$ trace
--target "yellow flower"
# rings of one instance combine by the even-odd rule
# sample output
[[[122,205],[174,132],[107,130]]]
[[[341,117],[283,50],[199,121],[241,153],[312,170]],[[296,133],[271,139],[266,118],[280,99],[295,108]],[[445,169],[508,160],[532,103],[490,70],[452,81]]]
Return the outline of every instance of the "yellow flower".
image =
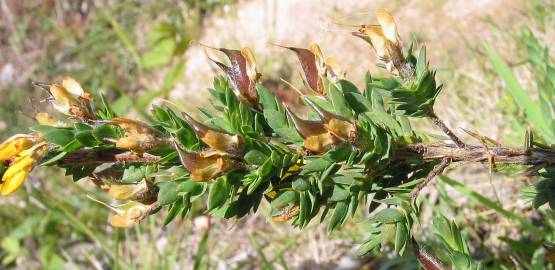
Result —
[[[47,143],[43,142],[35,145],[29,148],[18,153],[17,156],[13,157],[13,161],[12,161],[2,177],[2,182],[0,188],[0,194],[4,195],[8,195],[14,192],[22,185],[29,173],[34,167],[39,159],[46,153]]]
[[[138,224],[148,216],[154,209],[158,207],[158,203],[148,204],[143,204],[139,202],[135,201],[130,201],[130,202],[120,205],[116,207],[108,206],[117,213],[112,215],[110,219],[111,226],[122,228],[129,227],[133,225]]]
[[[34,142],[34,137],[30,135],[24,134],[17,134],[4,141],[0,146],[0,161],[6,161],[14,157],[18,154],[24,150],[28,149],[33,146]]]
[[[147,124],[143,122],[126,118],[112,118],[110,123],[118,126],[125,130],[125,136],[116,140],[116,148],[130,150],[139,154],[149,151],[167,143],[160,132]]]
[[[85,91],[77,81],[70,77],[64,77],[61,84],[43,85],[45,84],[36,84],[41,87],[42,87],[50,93],[52,97],[50,100],[55,109],[62,113],[72,117],[84,119],[96,119],[92,110],[92,98],[90,94]]]

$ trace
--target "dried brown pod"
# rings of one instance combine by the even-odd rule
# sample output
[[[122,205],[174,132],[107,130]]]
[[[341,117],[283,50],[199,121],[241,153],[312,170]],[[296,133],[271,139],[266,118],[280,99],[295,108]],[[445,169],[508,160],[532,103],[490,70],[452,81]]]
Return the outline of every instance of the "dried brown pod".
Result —
[[[304,148],[314,153],[322,153],[329,149],[335,142],[335,139],[326,129],[323,121],[316,121],[304,120],[297,116],[292,112],[288,106],[285,107],[288,116],[303,139]]]
[[[325,95],[325,91],[323,86],[323,82],[320,76],[324,69],[325,69],[325,65],[321,51],[318,45],[314,44],[308,48],[304,48],[292,47],[274,44],[274,45],[291,50],[296,54],[300,62],[305,76],[304,78],[306,83],[312,90],[321,95]]]
[[[309,98],[305,96],[304,99],[307,104],[314,109],[320,118],[324,123],[324,128],[332,134],[338,138],[342,140],[351,143],[355,143],[357,136],[356,125],[347,119],[341,116],[332,113],[324,109],[319,106]]]
[[[202,141],[212,148],[218,151],[224,152],[236,156],[241,156],[244,152],[244,142],[242,137],[238,135],[231,134],[224,131],[215,129],[207,126],[195,120],[191,116],[184,112],[181,113],[184,119],[191,127]]]
[[[240,167],[240,162],[228,155],[222,154],[215,152],[210,153],[210,154],[194,152],[190,152],[179,146],[177,142],[173,139],[173,144],[178,154],[182,164],[191,175],[192,180],[202,182],[208,181]]]
[[[280,210],[277,214],[272,216],[272,221],[277,222],[285,222],[289,220],[298,214],[300,210],[300,206],[289,206],[281,209]]]

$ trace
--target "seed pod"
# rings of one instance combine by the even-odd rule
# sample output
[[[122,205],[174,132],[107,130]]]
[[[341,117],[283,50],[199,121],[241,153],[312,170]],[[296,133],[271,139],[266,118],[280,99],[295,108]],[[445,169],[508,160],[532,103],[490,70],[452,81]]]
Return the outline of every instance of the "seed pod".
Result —
[[[173,144],[180,158],[181,163],[191,175],[192,180],[196,181],[203,182],[213,179],[240,167],[240,163],[235,159],[231,158],[230,156],[217,153],[206,154],[187,151],[179,146],[177,142],[174,139]]]
[[[124,129],[125,133],[124,137],[120,138],[116,140],[116,148],[130,150],[139,154],[142,154],[146,152],[157,148],[167,143],[161,132],[153,128],[147,124],[141,121],[124,118],[114,118],[110,120],[110,124],[116,125]]]
[[[332,134],[338,138],[342,140],[351,143],[355,143],[357,136],[356,126],[347,119],[327,111],[322,108],[315,103],[307,97],[303,98],[307,104],[314,109],[320,118],[324,123],[324,128]]]
[[[297,116],[286,106],[285,108],[288,116],[291,120],[295,126],[295,127],[304,140],[304,148],[308,150],[317,154],[320,153],[325,152],[329,147],[333,145],[335,141],[334,138],[326,129],[323,121],[314,121],[306,120],[302,119]]]
[[[243,48],[240,50],[234,50],[223,48],[212,48],[220,51],[226,54],[230,61],[231,65],[230,67],[218,61],[208,58],[223,70],[231,81],[233,91],[240,101],[249,107],[260,111],[260,107],[258,103],[258,95],[256,91],[255,86],[261,75],[256,68],[256,62],[253,54],[250,48]]]
[[[212,148],[218,151],[224,152],[236,156],[241,156],[244,152],[244,142],[241,136],[237,135],[230,134],[224,131],[214,129],[207,126],[197,121],[184,112],[181,112],[185,120],[191,127],[202,141]]]

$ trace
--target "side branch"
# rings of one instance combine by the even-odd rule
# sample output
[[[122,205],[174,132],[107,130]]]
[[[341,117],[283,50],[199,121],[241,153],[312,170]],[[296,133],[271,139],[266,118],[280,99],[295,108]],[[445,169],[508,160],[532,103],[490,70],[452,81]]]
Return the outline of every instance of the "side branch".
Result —
[[[452,130],[447,127],[443,121],[436,116],[435,115],[431,117],[432,122],[446,134],[459,148],[465,148],[466,146],[465,144],[460,138],[456,136]]]
[[[453,162],[486,162],[493,157],[496,163],[501,164],[538,165],[555,165],[555,151],[546,150],[546,149],[518,147],[505,147],[503,146],[486,148],[482,146],[474,145],[468,145],[464,148],[459,148],[458,146],[450,144],[413,144],[406,146],[404,150],[399,153],[401,155],[407,155],[403,158],[418,158],[424,160],[436,160],[445,158],[449,158]]]
[[[89,165],[107,163],[156,163],[160,158],[160,157],[145,153],[141,155],[133,152],[116,149],[100,150],[82,149],[77,151],[69,153],[60,160],[58,162],[59,165]]]

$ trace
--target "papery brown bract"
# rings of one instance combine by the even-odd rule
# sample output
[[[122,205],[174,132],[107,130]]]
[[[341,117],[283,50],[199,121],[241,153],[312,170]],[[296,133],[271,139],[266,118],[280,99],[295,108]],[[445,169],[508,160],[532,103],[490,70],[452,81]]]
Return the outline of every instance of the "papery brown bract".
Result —
[[[223,48],[212,48],[223,52],[229,58],[231,66],[228,66],[211,58],[209,59],[219,66],[226,74],[231,81],[232,87],[234,93],[240,101],[249,107],[256,110],[260,110],[258,102],[258,95],[255,86],[261,75],[257,70],[255,58],[250,48],[243,48],[240,50],[235,50]]]
[[[293,113],[287,105],[286,107],[286,111],[289,118],[293,123],[296,129],[299,133],[303,139],[304,148],[316,154],[325,152],[327,150],[335,143],[334,137],[326,129],[323,121],[315,121],[305,120],[300,118]]]
[[[244,154],[244,142],[242,137],[238,135],[229,134],[229,133],[209,127],[199,122],[194,119],[183,111],[182,115],[184,119],[191,127],[202,141],[212,148],[218,151],[224,152],[235,156],[239,156]]]
[[[111,207],[117,214],[112,215],[110,219],[110,224],[115,227],[124,228],[130,227],[136,224],[138,224],[148,216],[153,208],[154,204],[145,204],[135,201],[131,201],[124,204],[115,207]]]
[[[164,138],[162,133],[149,125],[141,121],[125,118],[118,117],[110,120],[110,123],[118,126],[125,130],[125,136],[116,140],[116,148],[130,150],[136,153],[141,154],[167,144],[167,140]]]
[[[300,62],[305,76],[304,77],[305,81],[309,88],[318,94],[322,95],[326,94],[323,86],[323,82],[320,76],[324,71],[325,66],[320,48],[314,44],[307,48],[303,48],[293,47],[278,45],[277,46],[288,49],[294,52],[297,56]]]
[[[281,209],[280,208],[280,212],[277,214],[272,216],[272,221],[277,222],[285,222],[296,216],[300,211],[300,207],[298,206],[294,206],[290,207],[288,206]]]
[[[192,180],[201,182],[208,181],[240,167],[240,162],[228,155],[222,154],[215,152],[206,153],[190,152],[179,146],[176,141],[173,141],[174,146],[179,156],[181,163],[184,167],[191,175]]]

